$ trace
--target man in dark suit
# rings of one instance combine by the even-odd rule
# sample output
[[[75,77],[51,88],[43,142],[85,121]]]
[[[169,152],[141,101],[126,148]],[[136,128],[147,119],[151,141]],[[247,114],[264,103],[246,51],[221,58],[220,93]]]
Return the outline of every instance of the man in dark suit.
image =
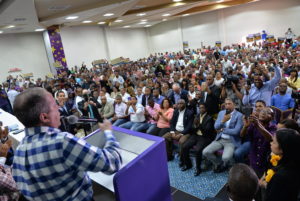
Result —
[[[180,99],[177,104],[178,104],[178,108],[174,111],[172,119],[171,118],[170,132],[169,132],[162,136],[165,138],[167,151],[168,161],[174,159],[172,151],[173,140],[175,140],[179,141],[179,145],[181,146],[189,137],[192,130],[193,116],[193,112],[190,110],[186,108],[186,104],[184,100]]]
[[[150,99],[153,99],[153,94],[151,92],[151,88],[147,87],[145,88],[145,92],[143,96],[142,97],[142,104],[145,108],[148,104],[148,100]]]
[[[215,137],[214,122],[213,118],[209,115],[207,113],[206,106],[204,103],[200,103],[199,109],[200,111],[200,115],[198,115],[194,122],[194,128],[192,134],[182,146],[182,159],[184,166],[181,171],[185,171],[191,168],[192,168],[192,163],[189,154],[190,149],[194,147],[195,145],[196,159],[196,167],[194,175],[197,176],[201,173],[201,168],[202,152],[205,147],[213,141]]]
[[[191,99],[191,97],[189,97],[189,101],[187,105],[187,108],[193,111],[194,113],[194,115],[199,115],[200,113],[199,108],[200,104],[203,104],[204,102],[203,96],[201,92],[200,91],[196,91],[195,96],[195,98]]]
[[[187,91],[183,89],[181,89],[180,85],[178,83],[174,83],[172,87],[172,91],[169,98],[171,101],[174,107],[176,108],[177,104],[180,99],[182,99],[186,102],[184,103],[188,103],[188,91]]]
[[[215,116],[219,111],[220,97],[221,92],[220,88],[215,85],[214,84],[214,79],[212,75],[207,75],[205,84],[204,82],[201,87],[202,91],[202,96],[204,100],[204,101],[207,105],[207,108],[208,114]]]

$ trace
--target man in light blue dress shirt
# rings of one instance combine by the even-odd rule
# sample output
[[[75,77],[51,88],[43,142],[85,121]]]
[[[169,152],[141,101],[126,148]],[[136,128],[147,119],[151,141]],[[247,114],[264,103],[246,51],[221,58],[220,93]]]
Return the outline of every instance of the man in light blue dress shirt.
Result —
[[[271,106],[271,101],[272,93],[274,89],[278,84],[281,78],[281,74],[280,67],[274,63],[275,67],[275,76],[270,81],[264,82],[263,81],[263,76],[258,75],[254,75],[254,84],[252,84],[250,90],[245,90],[245,93],[243,97],[243,104],[246,105],[250,104],[250,105],[254,107],[257,100],[264,100],[267,106]]]

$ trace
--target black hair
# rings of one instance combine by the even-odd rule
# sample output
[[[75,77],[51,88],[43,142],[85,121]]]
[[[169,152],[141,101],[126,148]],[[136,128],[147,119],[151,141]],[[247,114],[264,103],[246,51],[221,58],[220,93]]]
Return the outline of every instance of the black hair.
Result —
[[[261,103],[266,107],[266,102],[263,100],[257,100],[256,103],[260,102]]]
[[[298,133],[299,131],[299,127],[297,123],[294,119],[285,119],[281,121],[280,124],[284,125],[285,128],[293,129],[297,131]]]

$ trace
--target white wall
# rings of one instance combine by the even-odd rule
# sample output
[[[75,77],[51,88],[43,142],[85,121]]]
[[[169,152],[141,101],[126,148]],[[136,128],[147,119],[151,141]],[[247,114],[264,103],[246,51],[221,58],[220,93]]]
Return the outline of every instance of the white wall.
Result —
[[[8,71],[11,68],[21,68],[23,72],[19,73],[14,73],[11,75],[16,75],[26,73],[33,73],[34,77],[37,78],[39,77],[44,78],[45,75],[50,72],[50,69],[45,49],[43,37],[41,32],[37,33],[33,33],[13,34],[0,34],[0,67],[1,71],[0,76],[0,82],[3,82],[9,74]]]
[[[68,67],[81,66],[83,61],[90,68],[92,61],[100,59],[108,59],[107,48],[105,42],[104,33],[102,28],[98,26],[89,26],[85,27],[63,27],[59,30],[61,30],[61,36]]]
[[[182,50],[182,46],[181,41],[188,41],[190,48],[197,48],[201,47],[201,42],[205,45],[214,45],[216,41],[222,41],[222,45],[229,45],[233,43],[240,43],[249,34],[261,32],[263,30],[278,37],[284,36],[285,31],[290,27],[293,29],[296,34],[300,35],[300,25],[299,21],[300,17],[300,0],[262,0],[260,1],[246,4],[229,8],[198,14],[169,21],[158,24],[149,28],[148,29],[151,53],[157,52]]]
[[[121,56],[135,60],[141,58],[143,58],[149,56],[149,51],[147,39],[146,30],[144,29],[108,29],[107,27],[106,32],[109,50],[110,55],[111,59],[114,59]]]

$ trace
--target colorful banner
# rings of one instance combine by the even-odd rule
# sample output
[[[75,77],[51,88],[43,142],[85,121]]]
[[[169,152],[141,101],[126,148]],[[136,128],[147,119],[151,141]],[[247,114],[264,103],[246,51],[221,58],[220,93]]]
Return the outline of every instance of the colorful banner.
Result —
[[[62,41],[60,34],[60,30],[58,26],[53,26],[48,29],[48,33],[50,41],[53,57],[56,64],[60,64],[65,68],[67,68],[67,64],[66,60],[63,46]]]
[[[217,47],[221,47],[221,41],[216,41],[215,44]]]

